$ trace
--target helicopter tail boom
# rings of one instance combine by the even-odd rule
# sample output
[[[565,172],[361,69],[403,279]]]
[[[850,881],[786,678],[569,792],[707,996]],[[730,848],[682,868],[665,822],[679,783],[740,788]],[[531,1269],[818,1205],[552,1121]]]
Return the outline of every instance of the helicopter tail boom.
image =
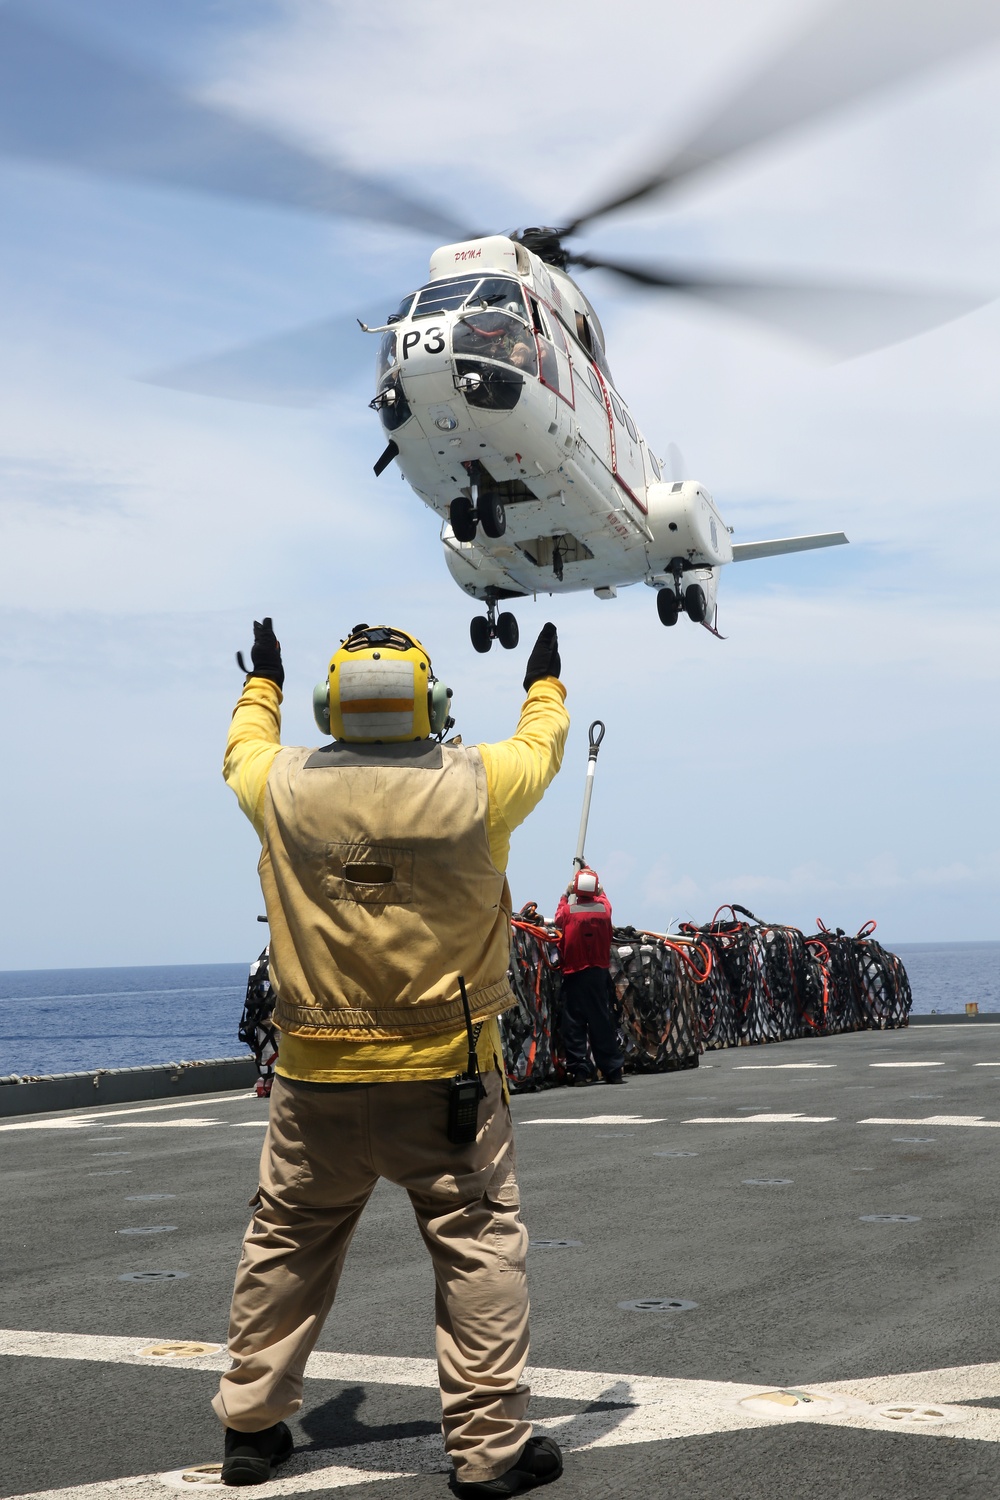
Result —
[[[733,561],[738,562],[839,545],[848,544],[848,539],[843,532],[827,533],[749,543],[736,543],[732,545]]]

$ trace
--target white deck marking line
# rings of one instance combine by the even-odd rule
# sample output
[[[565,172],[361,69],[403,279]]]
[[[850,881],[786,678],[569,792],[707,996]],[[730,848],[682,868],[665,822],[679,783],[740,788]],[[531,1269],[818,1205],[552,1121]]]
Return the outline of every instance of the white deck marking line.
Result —
[[[838,1065],[830,1063],[798,1062],[799,1063],[740,1065],[734,1065],[733,1071],[795,1070],[834,1068]]]
[[[527,1372],[533,1389],[540,1395],[588,1401],[629,1402],[630,1406],[550,1418],[539,1426],[554,1433],[569,1452],[766,1427],[774,1420],[739,1407],[737,1402],[761,1392],[761,1387],[720,1381],[681,1380],[584,1371],[541,1369]],[[816,1420],[825,1425],[910,1433],[915,1436],[961,1438],[1000,1443],[1000,1413],[996,1409],[967,1407],[958,1422],[906,1428],[879,1415],[879,1405],[906,1401],[918,1404],[967,1402],[1000,1394],[1000,1363],[987,1363],[832,1383],[816,1388],[818,1393],[845,1397],[845,1408]],[[448,1464],[437,1435],[367,1444],[335,1451],[338,1462],[330,1464],[331,1451],[296,1454],[283,1477],[258,1488],[259,1500],[446,1471]],[[0,1353],[99,1360],[170,1368],[217,1368],[227,1362],[219,1355],[162,1363],[136,1354],[137,1340],[17,1331],[0,1332]],[[331,1354],[313,1355],[306,1376],[353,1382],[437,1386],[435,1361]],[[165,1488],[191,1488],[175,1475],[146,1474],[34,1493],[20,1500],[163,1500]]]
[[[973,1065],[979,1067],[1000,1067],[1000,1062],[979,1062]]]
[[[127,1129],[132,1128],[203,1127],[221,1125],[227,1122],[208,1118],[191,1117],[177,1119],[150,1121],[115,1121],[115,1128]],[[0,1126],[0,1131],[24,1131],[54,1129],[72,1130],[77,1129],[91,1128],[102,1122],[90,1120],[80,1122],[73,1120],[52,1121],[40,1121],[18,1122]],[[100,1141],[102,1137],[98,1136],[94,1140]]]
[[[182,1128],[204,1127],[226,1124],[230,1123],[211,1118],[197,1117],[184,1117],[164,1120],[116,1121],[115,1129]]]
[[[234,1102],[259,1102],[257,1095],[252,1092],[247,1093],[240,1090],[233,1090],[224,1095],[206,1098],[193,1095],[185,1100],[111,1110],[102,1110],[99,1119],[108,1117],[150,1113],[166,1110],[215,1107],[220,1104]]]
[[[799,1113],[758,1113],[731,1116],[709,1117],[695,1117],[683,1121],[684,1124],[730,1124],[763,1123],[779,1124],[784,1123],[834,1123],[837,1117],[814,1117]]]
[[[518,1121],[518,1126],[535,1125],[604,1125],[662,1123],[666,1122],[664,1117],[647,1118],[635,1115],[595,1115],[587,1117],[542,1117]]]
[[[92,1110],[51,1119],[45,1118],[0,1125],[0,1131],[23,1129],[75,1129],[92,1128],[115,1116],[116,1127],[121,1122],[117,1117],[171,1110],[213,1107],[223,1103],[257,1100],[257,1095],[235,1091],[217,1098],[201,1099],[193,1097],[183,1101],[174,1101],[158,1105],[150,1105],[127,1109],[102,1110],[99,1114]]]
[[[921,1068],[944,1067],[943,1061],[893,1061],[891,1062],[873,1062],[868,1065],[874,1068]]]
[[[872,1117],[861,1120],[857,1124],[866,1125],[916,1126],[951,1126],[975,1128],[1000,1128],[1000,1121],[988,1120],[981,1116],[933,1115],[919,1119],[887,1117]]]

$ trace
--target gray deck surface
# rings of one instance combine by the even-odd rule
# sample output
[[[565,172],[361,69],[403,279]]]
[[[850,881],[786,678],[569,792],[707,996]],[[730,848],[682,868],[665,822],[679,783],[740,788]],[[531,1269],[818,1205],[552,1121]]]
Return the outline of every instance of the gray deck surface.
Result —
[[[1000,1121],[1000,1065],[1000,1029],[956,1025],[708,1053],[697,1071],[633,1079],[624,1087],[549,1091],[514,1099],[525,1220],[533,1239],[568,1238],[582,1245],[531,1252],[532,1366],[543,1371],[532,1414],[570,1449],[555,1498],[675,1494],[689,1500],[772,1500],[772,1496],[975,1500],[1000,1495],[1000,1365],[998,1361],[998,1132],[958,1120]],[[156,1475],[219,1458],[220,1432],[208,1405],[224,1355],[171,1363],[135,1352],[158,1339],[224,1342],[231,1279],[255,1177],[267,1105],[249,1096],[221,1096],[42,1117],[0,1124],[4,1208],[0,1223],[4,1289],[0,1358],[6,1435],[0,1494],[61,1493],[75,1500],[174,1495]],[[433,1356],[433,1282],[405,1195],[381,1184],[363,1219],[320,1348],[331,1356],[306,1386],[306,1406],[293,1424],[300,1452],[261,1496],[325,1491],[374,1500],[447,1495],[432,1371],[408,1365],[400,1385],[384,1360]],[[793,1386],[837,1395],[852,1399],[823,1421],[768,1420],[737,1406],[751,1391]],[[876,1407],[891,1402],[957,1404],[950,1420],[930,1425],[879,1416]],[[677,1297],[699,1304],[684,1312],[622,1311],[621,1300]],[[184,1270],[188,1278],[156,1285],[120,1281],[125,1271]],[[336,1353],[373,1356],[370,1370],[337,1366]],[[863,1214],[916,1214],[917,1222],[863,1223]],[[171,1232],[131,1237],[115,1231],[161,1223]],[[872,1118],[920,1122],[936,1115],[954,1123],[864,1124]],[[671,1387],[644,1386],[638,1376],[679,1382]],[[756,1114],[801,1115],[799,1120],[754,1120]],[[128,1201],[152,1192],[174,1195],[162,1201]]]

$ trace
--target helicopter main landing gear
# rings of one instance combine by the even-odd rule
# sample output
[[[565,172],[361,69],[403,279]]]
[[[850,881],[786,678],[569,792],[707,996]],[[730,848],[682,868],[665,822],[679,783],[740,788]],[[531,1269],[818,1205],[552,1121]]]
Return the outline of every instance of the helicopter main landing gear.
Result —
[[[477,616],[472,619],[470,626],[470,636],[473,647],[480,655],[490,651],[494,639],[498,640],[502,648],[509,650],[515,649],[519,641],[519,627],[515,616],[508,611],[496,614],[496,600],[487,600],[487,617]]]
[[[685,589],[683,599],[683,606],[690,619],[695,623],[703,623],[706,617],[707,602],[704,591],[699,584],[691,584]]]
[[[664,587],[657,591],[656,601],[658,617],[664,626],[674,626],[679,618],[679,604],[677,596],[673,589]]]
[[[708,603],[705,591],[700,584],[692,582],[686,587],[682,587],[685,565],[683,559],[675,558],[668,567],[674,581],[674,587],[664,586],[657,591],[657,611],[661,623],[666,626],[675,626],[682,608],[693,623],[705,623],[708,611]]]
[[[465,543],[474,542],[477,531],[477,523],[481,525],[484,533],[489,539],[497,539],[503,536],[506,530],[506,518],[505,507],[499,495],[493,492],[482,495],[477,484],[472,483],[472,498],[461,494],[450,502],[449,519],[456,540]]]

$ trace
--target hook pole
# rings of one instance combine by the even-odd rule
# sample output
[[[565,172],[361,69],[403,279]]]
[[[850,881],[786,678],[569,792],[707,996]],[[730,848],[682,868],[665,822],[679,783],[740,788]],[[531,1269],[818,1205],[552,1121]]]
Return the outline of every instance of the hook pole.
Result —
[[[607,728],[603,721],[595,720],[590,726],[588,736],[588,759],[584,797],[576,852],[573,865],[578,869],[585,867],[584,850],[587,833],[597,758]]]

